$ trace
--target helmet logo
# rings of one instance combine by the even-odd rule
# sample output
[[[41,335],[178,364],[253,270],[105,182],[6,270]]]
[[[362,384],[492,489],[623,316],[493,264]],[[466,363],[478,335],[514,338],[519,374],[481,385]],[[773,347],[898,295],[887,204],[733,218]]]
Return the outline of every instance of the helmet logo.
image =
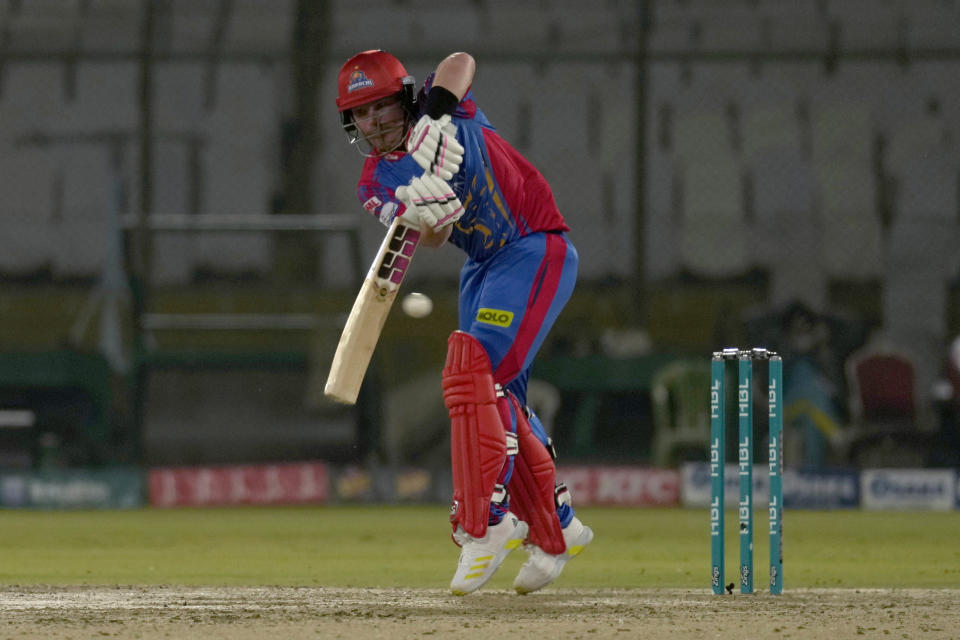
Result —
[[[374,86],[374,82],[367,77],[363,70],[355,69],[350,75],[348,80],[347,89],[348,94],[360,89]]]

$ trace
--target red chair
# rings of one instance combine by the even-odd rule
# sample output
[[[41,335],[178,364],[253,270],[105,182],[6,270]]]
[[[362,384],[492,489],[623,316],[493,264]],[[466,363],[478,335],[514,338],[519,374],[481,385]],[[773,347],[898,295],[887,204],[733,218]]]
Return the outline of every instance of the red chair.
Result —
[[[917,394],[915,366],[911,354],[889,344],[871,344],[852,354],[846,364],[851,423],[846,439],[848,460],[862,466],[923,466],[927,453],[929,434],[922,428]]]
[[[853,417],[862,421],[873,423],[892,421],[890,420],[912,422],[916,415],[915,388],[915,375],[913,362],[905,353],[890,352],[862,352],[854,354],[848,363],[848,379],[854,400],[851,411]]]

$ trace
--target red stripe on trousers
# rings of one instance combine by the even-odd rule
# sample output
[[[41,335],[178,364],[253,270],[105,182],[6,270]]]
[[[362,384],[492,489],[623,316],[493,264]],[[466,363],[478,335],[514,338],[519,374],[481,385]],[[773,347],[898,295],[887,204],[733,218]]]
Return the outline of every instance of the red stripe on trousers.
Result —
[[[531,347],[542,327],[556,294],[562,276],[566,251],[566,244],[560,235],[547,233],[545,253],[531,289],[522,321],[513,344],[495,371],[494,378],[498,383],[505,385],[518,375]]]

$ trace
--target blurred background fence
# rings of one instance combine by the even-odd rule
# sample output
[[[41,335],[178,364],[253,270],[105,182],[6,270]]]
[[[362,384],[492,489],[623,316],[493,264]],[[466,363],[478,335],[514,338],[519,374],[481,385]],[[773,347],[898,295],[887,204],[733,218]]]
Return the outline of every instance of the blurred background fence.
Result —
[[[663,464],[704,457],[706,442],[664,442],[679,420],[701,421],[707,398],[691,412],[665,376],[669,365],[705,366],[711,351],[732,344],[766,346],[784,352],[795,447],[787,465],[899,463],[907,442],[916,464],[958,464],[957,377],[950,378],[949,344],[960,332],[960,154],[960,2],[941,0],[652,0],[648,2],[345,0],[6,0],[0,3],[0,403],[5,466],[161,465],[318,459],[443,465],[446,425],[439,385],[446,336],[455,326],[456,279],[462,255],[452,249],[420,252],[404,289],[427,292],[438,305],[426,321],[391,315],[357,408],[330,405],[321,392],[340,327],[384,229],[360,209],[354,190],[362,159],[345,143],[334,106],[336,70],[359,49],[382,48],[400,56],[419,83],[449,51],[468,50],[478,59],[475,98],[501,133],[536,164],[552,184],[581,256],[580,286],[536,364],[531,400],[549,422],[561,447],[573,459]],[[900,406],[883,396],[875,412],[856,364],[867,351],[905,358],[907,378],[880,371],[881,390],[897,389]],[[874,417],[883,435],[852,446]]]

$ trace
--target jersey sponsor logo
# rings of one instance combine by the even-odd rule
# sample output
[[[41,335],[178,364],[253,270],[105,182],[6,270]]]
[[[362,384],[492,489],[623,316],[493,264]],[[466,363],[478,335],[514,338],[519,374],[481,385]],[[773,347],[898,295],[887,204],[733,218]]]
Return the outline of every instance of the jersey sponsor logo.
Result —
[[[502,327],[509,327],[512,323],[514,315],[513,312],[502,310],[484,308],[480,308],[477,312],[476,321]]]
[[[363,203],[363,208],[372,213],[375,209],[382,205],[382,201],[377,197],[373,196]]]
[[[347,87],[347,92],[350,93],[356,90],[368,87],[373,87],[374,85],[373,81],[369,79],[363,71],[359,69],[355,69],[349,76]]]

